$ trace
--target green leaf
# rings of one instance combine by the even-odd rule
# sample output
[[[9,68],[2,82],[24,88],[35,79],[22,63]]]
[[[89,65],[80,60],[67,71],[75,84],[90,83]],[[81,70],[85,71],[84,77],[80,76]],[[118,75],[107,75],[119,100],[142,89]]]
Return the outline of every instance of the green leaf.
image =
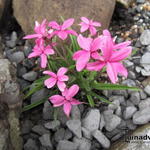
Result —
[[[110,101],[104,98],[93,92],[90,92],[91,95],[97,98],[101,101],[109,104],[112,104]]]
[[[102,90],[133,90],[137,91],[142,90],[140,88],[136,87],[131,87],[123,85],[114,84],[106,83],[99,83],[93,82],[91,85],[91,86],[93,89]]]
[[[91,107],[94,107],[95,104],[93,99],[92,99],[91,95],[87,95],[87,98],[89,103]]]
[[[46,98],[41,100],[40,100],[31,104],[24,107],[22,111],[23,112],[27,111],[42,104],[47,100]]]

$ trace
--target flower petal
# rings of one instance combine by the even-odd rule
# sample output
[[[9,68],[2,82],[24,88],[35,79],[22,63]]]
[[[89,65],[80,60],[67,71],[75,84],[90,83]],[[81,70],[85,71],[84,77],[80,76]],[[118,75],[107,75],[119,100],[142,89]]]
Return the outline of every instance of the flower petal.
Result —
[[[75,84],[71,86],[68,90],[65,97],[66,97],[67,100],[71,100],[71,98],[75,96],[78,92],[79,90],[79,86]]]
[[[65,20],[61,28],[63,30],[67,29],[69,27],[74,23],[74,19],[73,18],[69,18],[71,19],[67,19],[66,22]]]
[[[89,51],[90,49],[91,44],[92,40],[92,38],[86,38],[84,37],[80,34],[77,39],[78,43],[82,49],[87,50]]]
[[[94,36],[95,35],[97,31],[95,27],[91,26],[89,29],[92,36]]]
[[[54,107],[58,107],[64,104],[64,97],[59,95],[55,95],[50,97],[49,96],[49,101],[50,99],[51,103],[53,103]]]
[[[117,69],[113,67],[113,63],[108,63],[107,61],[107,70],[106,68],[107,72],[107,73],[112,83],[116,83],[116,82],[118,79],[116,70],[114,69]]]
[[[126,47],[130,45],[132,43],[129,41],[125,41],[127,42],[124,42],[117,44],[114,45],[113,49],[121,49]]]
[[[95,51],[99,49],[100,49],[101,43],[101,38],[99,37],[97,38],[95,38],[91,44],[91,51]]]
[[[30,35],[26,35],[25,37],[22,38],[24,39],[28,39],[37,38],[41,38],[43,36],[40,34],[34,34]]]
[[[51,55],[55,53],[53,49],[52,50],[51,46],[47,46],[44,51],[45,54],[47,55]]]
[[[44,85],[48,88],[52,88],[56,83],[57,80],[55,78],[51,77],[52,78],[47,79],[44,81]]]
[[[110,61],[116,62],[114,61],[120,61],[126,58],[131,54],[132,49],[133,48],[129,46],[129,47],[124,48],[118,51],[113,51],[112,55],[110,59]]]
[[[47,56],[45,54],[41,54],[43,55],[40,55],[41,61],[41,68],[46,68],[47,62]]]
[[[85,51],[83,54],[82,52],[82,54],[79,58],[76,63],[76,70],[79,72],[83,70],[86,66],[90,58],[90,53]]]
[[[68,35],[67,32],[63,31],[59,31],[58,34],[57,34],[60,39],[65,40],[66,39]]]
[[[89,19],[85,17],[82,17],[80,18],[84,23],[89,24]]]
[[[75,32],[77,31],[71,30],[65,30],[66,33],[71,34],[75,36],[77,36],[79,35]]]
[[[49,22],[48,26],[54,29],[59,30],[60,30],[60,26],[56,21],[53,21]]]
[[[90,71],[100,71],[105,65],[105,63],[103,62],[98,61],[94,62],[88,63],[86,69]]]
[[[88,31],[89,25],[84,23],[81,25],[80,32],[85,32],[87,29]]]
[[[76,99],[72,98],[73,99],[69,102],[73,105],[78,105],[83,103],[81,102]]]
[[[70,78],[66,75],[65,75],[58,77],[58,80],[61,81],[68,81],[69,79]]]
[[[60,91],[63,92],[65,90],[66,86],[65,82],[61,81],[57,81],[57,85]]]
[[[73,60],[75,60],[79,59],[79,58],[82,54],[82,53],[86,51],[80,50],[79,50],[73,54]]]
[[[64,103],[63,108],[65,114],[69,117],[71,111],[72,105],[68,102],[69,103]]]
[[[68,70],[67,68],[63,67],[59,68],[59,70],[57,72],[57,76],[61,76],[65,74]]]
[[[32,58],[35,57],[40,56],[40,54],[35,52],[33,52],[29,54],[28,58]]]
[[[42,73],[50,76],[54,78],[58,77],[57,76],[56,74],[50,71],[45,71]]]
[[[101,23],[99,22],[94,21],[92,24],[93,26],[100,27],[101,25]]]

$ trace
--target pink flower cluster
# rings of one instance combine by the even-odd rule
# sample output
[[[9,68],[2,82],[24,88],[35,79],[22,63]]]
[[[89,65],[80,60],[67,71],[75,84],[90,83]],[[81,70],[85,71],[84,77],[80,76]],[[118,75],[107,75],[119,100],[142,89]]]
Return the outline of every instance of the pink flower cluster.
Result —
[[[34,30],[35,34],[25,36],[24,39],[30,39],[34,38],[36,43],[31,54],[29,54],[28,58],[36,57],[40,57],[41,61],[41,68],[46,68],[48,61],[48,55],[55,55],[55,50],[56,43],[52,43],[52,38],[57,35],[60,39],[65,40],[68,36],[70,34],[77,36],[77,41],[81,49],[75,52],[72,58],[76,63],[76,70],[79,72],[85,69],[92,71],[100,71],[104,67],[106,67],[107,74],[112,83],[116,83],[118,80],[118,73],[126,77],[128,73],[126,69],[123,65],[121,61],[129,56],[131,53],[132,48],[129,46],[130,42],[129,41],[117,44],[115,43],[115,39],[111,37],[111,33],[107,30],[103,30],[103,35],[98,35],[96,28],[101,26],[101,23],[90,20],[85,17],[81,17],[81,23],[79,24],[81,27],[80,31],[81,33],[89,30],[91,36],[85,37],[80,34],[78,35],[74,30],[70,29],[74,22],[73,17],[65,21],[60,25],[55,21],[47,22],[46,19],[40,24],[36,21]],[[81,104],[77,99],[73,98],[79,91],[79,86],[75,84],[68,89],[65,82],[69,80],[69,78],[66,74],[68,69],[64,67],[60,67],[57,73],[47,70],[42,73],[45,74],[49,76],[49,77],[44,83],[47,88],[53,88],[56,84],[58,88],[62,93],[62,95],[54,95],[49,98],[54,107],[58,107],[63,105],[64,112],[68,117],[70,114],[72,105],[76,105]]]

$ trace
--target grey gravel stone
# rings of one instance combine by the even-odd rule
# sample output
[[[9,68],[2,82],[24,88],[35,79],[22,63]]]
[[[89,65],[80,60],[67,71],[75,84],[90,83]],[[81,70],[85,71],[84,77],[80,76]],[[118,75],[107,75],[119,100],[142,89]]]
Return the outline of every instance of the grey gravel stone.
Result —
[[[53,119],[53,108],[50,103],[51,102],[47,101],[44,103],[43,112],[43,118],[44,120],[48,120]]]
[[[140,37],[140,41],[142,45],[150,45],[150,30],[144,30]]]
[[[135,81],[131,80],[132,79],[129,79],[125,80],[121,83],[128,86],[136,86],[136,85]]]
[[[42,135],[39,139],[40,142],[42,146],[43,146],[51,150],[52,148],[52,144],[50,139],[50,135],[49,134],[46,134]]]
[[[80,119],[79,120],[81,119],[81,115],[80,110],[78,106],[73,106],[71,112],[71,117],[72,119],[76,120]]]
[[[144,89],[145,93],[149,96],[150,96],[150,85],[147,85]]]
[[[135,130],[137,127],[137,125],[133,124],[133,121],[131,120],[126,120],[127,127],[131,130]]]
[[[130,100],[134,105],[138,105],[140,101],[140,96],[139,92],[132,92],[130,98]]]
[[[101,114],[100,125],[100,130],[102,130],[105,125],[105,122],[103,114]]]
[[[24,145],[24,150],[39,150],[39,149],[36,143],[33,139],[28,139],[26,143]]]
[[[33,81],[36,80],[37,76],[38,76],[37,72],[33,71],[31,71],[27,73],[22,76],[25,80],[29,81]]]
[[[45,128],[55,131],[60,127],[60,121],[58,120],[55,120],[48,122],[44,124]]]
[[[109,132],[107,132],[109,131],[105,132],[105,136],[106,136],[110,139],[122,131],[121,129],[115,128],[115,129]]]
[[[150,120],[150,108],[149,107],[142,110],[137,111],[133,116],[133,123],[135,124],[139,124],[139,125],[148,123]]]
[[[111,102],[113,103],[108,105],[108,109],[115,110],[120,106],[120,101],[117,99],[115,99],[115,100]]]
[[[134,63],[128,60],[124,60],[124,63],[127,68],[130,67],[131,67],[135,64]]]
[[[121,122],[121,118],[116,115],[113,114],[112,111],[107,110],[103,112],[105,123],[105,127],[107,131],[111,131],[115,129],[120,123]]]
[[[120,106],[116,109],[115,114],[120,117],[122,115],[122,111]]]
[[[134,104],[129,100],[126,101],[126,105],[127,107],[130,106],[134,106]]]
[[[33,68],[35,64],[33,60],[31,59],[26,58],[26,59],[23,60],[23,66],[24,66],[28,69],[32,69]]]
[[[16,46],[17,37],[17,33],[16,32],[12,32],[10,40],[6,41],[6,46],[12,48]]]
[[[128,78],[132,79],[136,79],[136,76],[134,72],[133,71],[129,71],[128,74]]]
[[[147,97],[146,93],[142,90],[138,93],[140,93],[140,96],[142,100],[146,99]]]
[[[142,69],[141,67],[137,66],[136,65],[135,69],[137,73],[140,73]]]
[[[110,142],[108,138],[99,130],[95,130],[92,134],[95,139],[101,144],[103,148],[109,148],[110,146]]]
[[[149,70],[145,69],[142,69],[141,72],[142,75],[145,76],[150,76],[150,68]],[[149,68],[149,65],[145,65],[144,67],[148,66]]]
[[[139,109],[142,110],[146,108],[150,108],[150,98],[148,98],[146,99],[141,101],[138,106],[139,106]]]
[[[66,124],[67,126],[73,133],[75,135],[79,138],[83,137],[82,136],[81,131],[81,121],[79,120],[68,120]]]
[[[22,62],[25,58],[24,53],[20,51],[13,53],[10,57],[10,61],[15,62],[18,64],[18,63]]]
[[[49,90],[44,88],[34,93],[31,97],[31,103],[34,103],[35,102],[43,99],[46,98],[49,92]]]
[[[140,64],[144,67],[146,65],[150,65],[149,59],[150,57],[150,53],[148,52],[147,52],[141,57]]]
[[[57,150],[77,150],[78,149],[78,145],[77,144],[66,140],[62,140],[61,142],[60,140],[57,146]]]
[[[145,3],[145,0],[136,0],[136,2],[142,4],[140,3]]]
[[[83,127],[82,128],[83,137],[87,138],[88,139],[92,139],[91,132],[87,129]]]
[[[26,57],[31,53],[32,49],[32,48],[28,40],[25,41],[24,49],[24,53]]]
[[[54,138],[56,142],[59,142],[61,140],[63,140],[65,135],[65,129],[64,128],[60,128],[56,133],[55,131]]]
[[[67,140],[71,139],[73,135],[71,131],[68,129],[65,130],[64,139]]]
[[[130,119],[137,110],[138,109],[134,106],[130,106],[126,107],[126,108],[123,114],[124,119]]]
[[[76,136],[73,140],[73,142],[77,144],[78,146],[78,150],[90,150],[91,148],[91,141],[87,139],[83,138],[79,139],[81,138],[76,138]]]
[[[26,134],[30,133],[31,129],[32,129],[33,125],[32,121],[28,120],[25,120],[23,123],[23,125],[21,129],[22,134]]]
[[[26,72],[27,74],[27,69],[21,65],[19,63],[17,66],[17,75],[18,77],[22,77]]]
[[[90,131],[93,131],[99,128],[100,120],[100,111],[97,109],[90,109],[87,113],[85,117],[82,121],[82,126],[86,128]]]
[[[32,129],[32,131],[40,135],[47,134],[51,133],[47,130],[41,125],[35,125]]]

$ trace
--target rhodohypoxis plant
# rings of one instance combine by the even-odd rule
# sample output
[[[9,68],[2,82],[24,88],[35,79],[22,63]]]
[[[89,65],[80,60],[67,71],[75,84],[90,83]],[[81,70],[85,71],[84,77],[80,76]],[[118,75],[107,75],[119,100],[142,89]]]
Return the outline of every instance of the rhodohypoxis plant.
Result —
[[[35,45],[33,49],[33,52],[29,54],[28,58],[36,57],[40,57],[41,64],[41,69],[44,76],[34,82],[34,87],[25,95],[25,99],[26,98],[31,95],[35,92],[45,87],[49,89],[49,97],[24,107],[24,111],[32,108],[42,103],[49,98],[49,102],[53,104],[54,107],[58,107],[63,106],[64,113],[69,117],[71,111],[72,105],[78,105],[82,103],[87,104],[94,106],[97,100],[101,100],[102,102],[111,103],[96,91],[101,90],[124,90],[128,89],[137,90],[139,89],[135,87],[128,87],[124,85],[114,84],[118,82],[118,74],[127,77],[128,72],[124,66],[122,60],[127,58],[131,53],[132,49],[130,45],[130,41],[119,43],[115,43],[115,38],[113,38],[108,30],[104,30],[102,34],[98,33],[96,27],[100,27],[102,25],[100,23],[86,18],[81,16],[81,23],[79,24],[81,27],[80,31],[83,32],[88,30],[89,32],[88,36],[83,35],[70,28],[74,24],[74,20],[75,19],[71,18],[65,21],[61,25],[54,21],[49,22],[45,20],[40,24],[36,21],[35,28],[35,34],[25,36],[24,39],[35,39]],[[108,76],[108,80],[104,83],[98,81],[101,74],[105,72],[105,67]],[[70,41],[64,41],[70,37]],[[60,39],[64,42],[60,43]],[[61,38],[59,39],[58,41],[57,37]],[[44,71],[42,68],[46,68]],[[74,97],[78,97],[77,99]]]

